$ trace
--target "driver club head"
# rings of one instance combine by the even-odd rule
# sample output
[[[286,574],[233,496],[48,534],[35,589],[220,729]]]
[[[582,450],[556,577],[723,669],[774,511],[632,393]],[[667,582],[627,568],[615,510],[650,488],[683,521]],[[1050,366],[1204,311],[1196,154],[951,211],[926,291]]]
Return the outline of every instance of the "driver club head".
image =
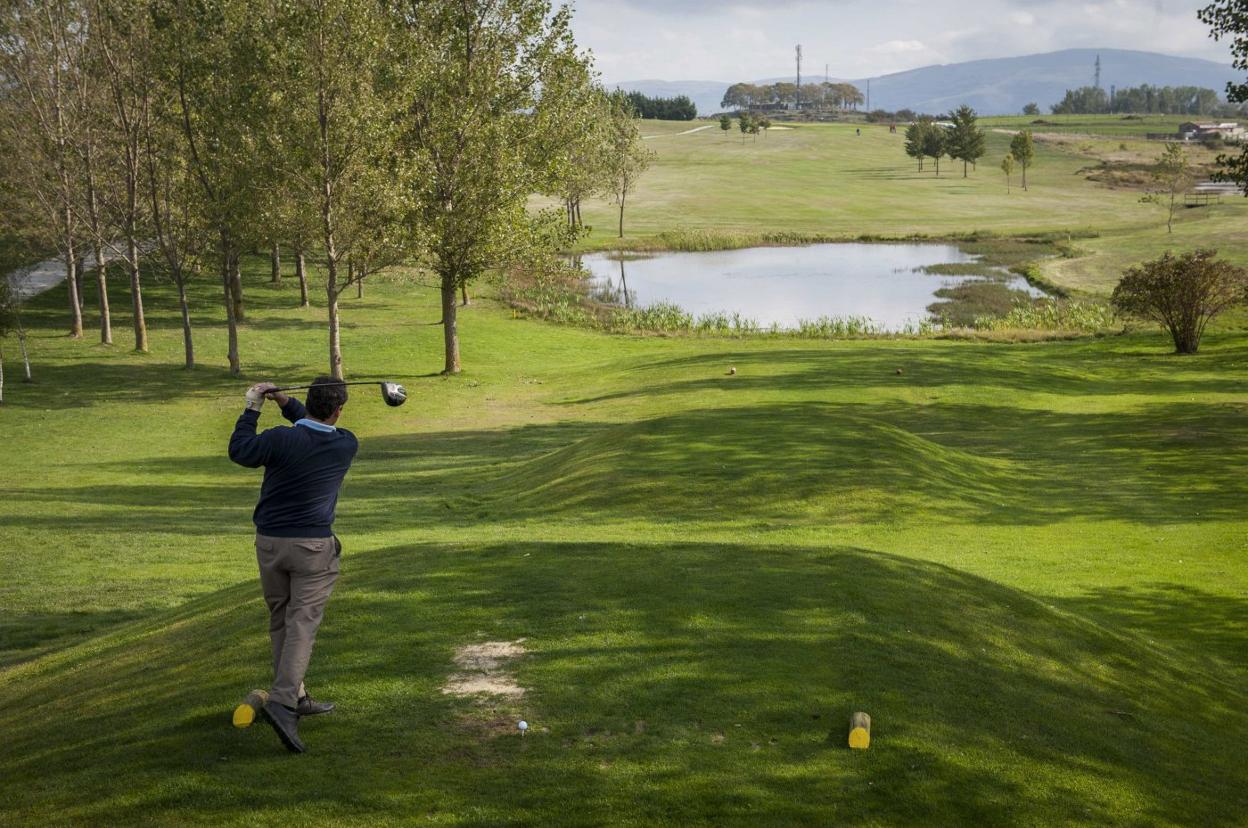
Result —
[[[388,406],[395,407],[403,405],[407,398],[407,394],[405,389],[402,385],[392,382],[381,382],[380,384],[383,400]]]

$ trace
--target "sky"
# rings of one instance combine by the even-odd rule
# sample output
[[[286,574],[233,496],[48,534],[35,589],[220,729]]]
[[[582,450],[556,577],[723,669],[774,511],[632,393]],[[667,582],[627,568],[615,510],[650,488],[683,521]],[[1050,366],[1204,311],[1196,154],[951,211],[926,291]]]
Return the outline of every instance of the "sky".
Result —
[[[826,64],[832,78],[863,78],[935,64],[1038,53],[1070,48],[1127,48],[1230,62],[1228,46],[1208,38],[1208,28],[1197,19],[1198,0],[630,0],[575,0],[574,29],[579,45],[591,49],[605,83],[644,79],[740,81],[793,74],[795,44],[803,46],[803,76],[822,77]]]

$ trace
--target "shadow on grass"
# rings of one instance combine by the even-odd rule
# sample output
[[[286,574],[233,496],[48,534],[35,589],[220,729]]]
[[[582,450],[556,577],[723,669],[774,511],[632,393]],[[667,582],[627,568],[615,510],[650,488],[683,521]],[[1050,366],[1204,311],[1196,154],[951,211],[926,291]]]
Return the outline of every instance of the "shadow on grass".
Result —
[[[997,526],[1040,525],[1075,519],[1123,520],[1145,525],[1239,520],[1248,497],[1248,421],[1232,406],[1171,403],[1115,413],[1072,413],[972,405],[832,404],[801,402],[689,411],[622,424],[570,422],[503,429],[373,437],[365,442],[341,493],[339,515],[345,529],[358,520],[376,531],[432,521],[454,526],[530,520],[634,524],[642,514],[651,522],[831,526],[877,522],[972,523]],[[0,517],[0,525],[122,532],[137,524],[147,531],[213,534],[238,530],[253,502],[260,475],[229,463],[223,434],[221,455],[105,463],[102,467],[133,474],[136,482],[104,486],[12,486],[8,494],[17,502],[75,505],[75,511],[17,510]],[[111,507],[126,507],[127,521],[118,521]]]
[[[312,752],[296,761],[283,754],[268,729],[232,730],[228,711],[247,690],[266,681],[265,616],[256,585],[244,584],[10,673],[0,683],[0,727],[7,740],[0,767],[13,792],[0,807],[7,824],[36,824],[52,816],[96,824],[195,821],[410,819],[417,815],[470,824],[586,824],[615,820],[770,824],[885,823],[1232,824],[1247,806],[1248,775],[1238,757],[1248,719],[1245,692],[1178,657],[1047,607],[1027,595],[939,566],[840,546],[816,551],[707,544],[646,545],[516,543],[484,546],[404,546],[344,559],[344,575],[329,610],[309,679],[313,692],[340,702],[339,711],[302,728]],[[458,645],[524,637],[530,654],[513,666],[528,694],[522,702],[477,704],[440,693]],[[873,714],[873,746],[866,754],[844,750],[845,721],[855,708]],[[472,727],[477,719],[525,717],[534,725],[526,739]]]

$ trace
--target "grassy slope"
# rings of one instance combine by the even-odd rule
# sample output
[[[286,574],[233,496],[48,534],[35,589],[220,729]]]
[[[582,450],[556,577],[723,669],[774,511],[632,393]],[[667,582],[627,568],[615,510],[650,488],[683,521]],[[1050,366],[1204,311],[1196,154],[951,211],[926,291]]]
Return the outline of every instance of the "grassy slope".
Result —
[[[1139,190],[1115,189],[1087,181],[1079,172],[1105,159],[1138,161],[1156,157],[1161,145],[1129,137],[1038,144],[1038,159],[1029,174],[1029,191],[1006,192],[999,166],[1011,136],[1001,131],[989,132],[988,151],[978,171],[963,179],[960,164],[942,163],[941,177],[936,179],[929,165],[922,174],[903,151],[904,136],[877,125],[848,126],[820,125],[778,130],[743,143],[735,129],[726,136],[716,126],[694,134],[675,135],[689,126],[646,121],[642,131],[657,156],[626,209],[626,235],[636,238],[679,229],[740,233],[792,232],[850,238],[862,235],[946,235],[982,231],[1007,234],[1031,232],[1095,232],[1101,234],[1084,259],[1045,262],[1044,275],[1067,287],[1103,294],[1113,287],[1124,265],[1134,264],[1167,248],[1205,245],[1219,248],[1234,260],[1248,264],[1248,200],[1232,199],[1215,207],[1179,211],[1174,238],[1166,237],[1164,209],[1140,202]],[[605,201],[585,204],[584,219],[594,229],[584,244],[591,248],[607,248],[616,242],[616,209]],[[1016,127],[998,119],[985,123],[997,131]],[[1202,161],[1211,154],[1201,148],[1192,148]]]
[[[342,496],[339,528],[348,550],[309,683],[343,710],[304,729],[314,753],[292,761],[265,729],[231,730],[228,709],[249,687],[266,683],[266,638],[247,526],[258,478],[222,456],[244,383],[264,378],[298,379],[323,360],[320,310],[292,310],[292,290],[262,286],[256,269],[241,381],[221,372],[222,326],[201,325],[199,371],[176,370],[179,341],[167,288],[150,290],[154,354],[141,357],[59,338],[61,296],[49,296],[35,346],[40,384],[14,387],[0,417],[8,482],[0,513],[6,560],[0,702],[2,822],[118,824],[463,823],[724,822],[1233,824],[1248,805],[1241,751],[1248,724],[1244,666],[1248,587],[1242,507],[1248,494],[1244,335],[1217,333],[1197,358],[1173,359],[1158,335],[1015,347],[935,341],[827,343],[607,337],[517,319],[484,303],[464,315],[466,377],[409,379],[409,405],[390,411],[361,390],[347,412],[364,448]],[[416,287],[378,286],[346,306],[346,363],[354,375],[426,372],[439,366],[434,294]],[[522,636],[531,652],[516,668],[530,695],[519,705],[479,707],[440,694],[457,645]],[[874,714],[876,743],[866,755],[841,749],[845,717],[859,707]],[[208,282],[197,293],[197,318],[219,317]],[[521,715],[535,726],[523,741],[510,728]]]

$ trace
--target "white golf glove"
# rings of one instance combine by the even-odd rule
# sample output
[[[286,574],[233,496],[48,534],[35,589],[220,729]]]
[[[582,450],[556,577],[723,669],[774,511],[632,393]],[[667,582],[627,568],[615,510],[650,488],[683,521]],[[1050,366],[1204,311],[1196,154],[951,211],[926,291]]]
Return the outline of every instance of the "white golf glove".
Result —
[[[266,391],[271,385],[267,383],[261,383],[252,386],[247,391],[245,397],[247,410],[260,412],[264,403]]]

